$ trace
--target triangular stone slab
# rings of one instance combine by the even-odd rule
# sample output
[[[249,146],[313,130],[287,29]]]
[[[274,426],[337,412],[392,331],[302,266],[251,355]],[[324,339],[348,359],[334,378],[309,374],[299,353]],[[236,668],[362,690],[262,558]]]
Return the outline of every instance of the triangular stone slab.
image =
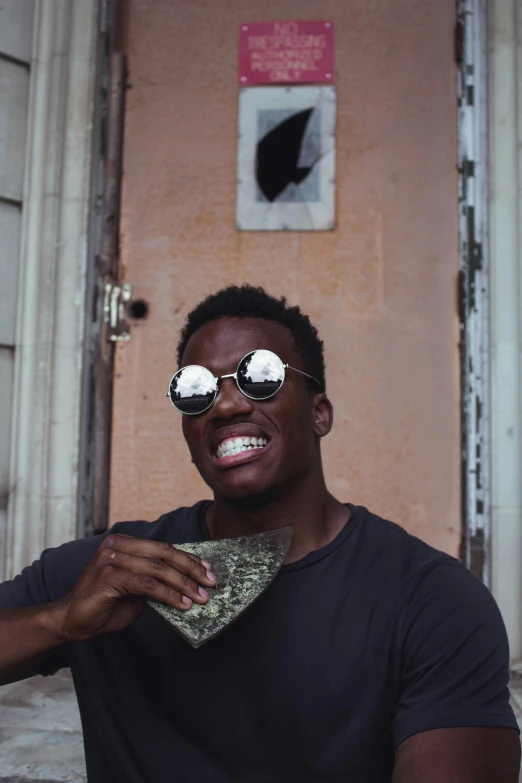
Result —
[[[193,604],[190,610],[183,611],[148,598],[147,603],[172,625],[193,647],[197,648],[214,637],[235,620],[265,591],[280,570],[293,538],[294,528],[288,527],[272,531],[241,537],[186,544],[175,544],[176,548],[196,555],[210,562],[217,579],[216,587],[209,590],[209,601],[204,605]]]

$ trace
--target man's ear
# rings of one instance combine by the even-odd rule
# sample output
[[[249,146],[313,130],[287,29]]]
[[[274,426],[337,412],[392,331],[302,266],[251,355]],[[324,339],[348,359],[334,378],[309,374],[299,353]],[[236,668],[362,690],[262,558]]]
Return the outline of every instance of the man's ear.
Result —
[[[314,432],[317,437],[323,437],[329,433],[333,424],[333,406],[325,393],[319,393],[314,395],[312,400],[314,421]]]

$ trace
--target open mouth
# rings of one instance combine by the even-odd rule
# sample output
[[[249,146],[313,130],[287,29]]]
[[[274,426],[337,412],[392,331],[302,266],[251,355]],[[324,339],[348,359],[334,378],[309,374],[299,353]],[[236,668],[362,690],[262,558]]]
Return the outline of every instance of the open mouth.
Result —
[[[237,437],[228,439],[219,444],[216,453],[216,458],[221,459],[245,452],[264,448],[268,442],[267,438],[262,437],[248,436],[241,437]]]

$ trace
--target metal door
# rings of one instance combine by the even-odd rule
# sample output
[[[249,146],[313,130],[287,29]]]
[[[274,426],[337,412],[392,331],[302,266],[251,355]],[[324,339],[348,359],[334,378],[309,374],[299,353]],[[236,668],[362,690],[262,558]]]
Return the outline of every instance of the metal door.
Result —
[[[127,94],[121,215],[121,280],[132,284],[131,340],[116,344],[110,482],[110,521],[139,518],[153,519],[166,510],[210,495],[192,465],[182,437],[179,417],[164,395],[174,368],[177,336],[187,311],[208,293],[230,283],[251,282],[302,306],[317,324],[326,346],[328,390],[337,411],[334,430],[324,443],[324,461],[329,488],[342,500],[365,504],[446,551],[457,554],[460,534],[459,379],[456,289],[458,272],[456,63],[454,54],[455,0],[354,0],[348,4],[329,0],[233,0],[225,6],[208,1],[131,0],[125,26],[130,86]],[[296,18],[334,20],[336,40],[336,85],[338,93],[337,164],[337,228],[329,233],[237,232],[235,222],[237,122],[237,31],[241,22]]]

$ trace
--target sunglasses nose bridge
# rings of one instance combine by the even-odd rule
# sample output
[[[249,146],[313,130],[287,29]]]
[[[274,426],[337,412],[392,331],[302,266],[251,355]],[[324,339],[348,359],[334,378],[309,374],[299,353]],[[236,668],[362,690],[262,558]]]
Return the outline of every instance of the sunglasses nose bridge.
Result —
[[[219,377],[217,394],[214,400],[213,407],[218,415],[228,414],[233,415],[239,411],[250,410],[252,406],[250,400],[241,391],[237,383],[237,372]]]

